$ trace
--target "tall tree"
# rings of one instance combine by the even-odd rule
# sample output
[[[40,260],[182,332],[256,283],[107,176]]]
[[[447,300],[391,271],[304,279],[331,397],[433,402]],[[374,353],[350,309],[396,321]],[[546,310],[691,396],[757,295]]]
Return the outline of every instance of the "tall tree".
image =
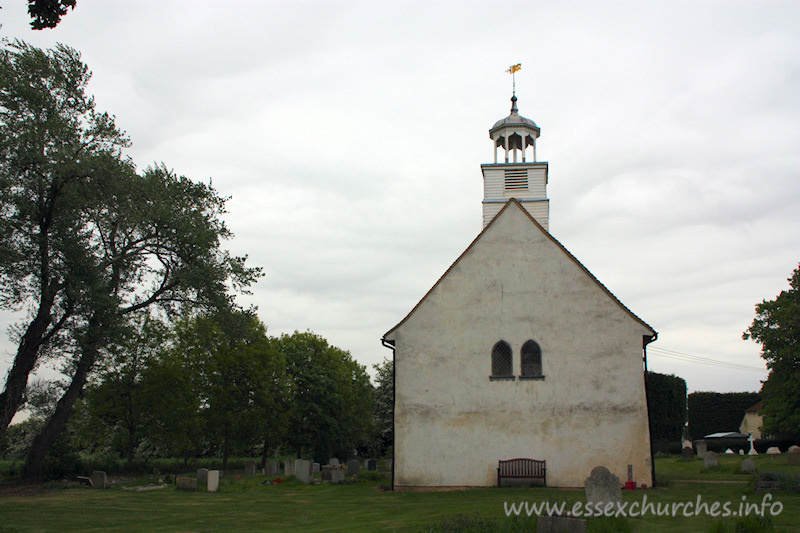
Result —
[[[164,324],[149,315],[143,315],[132,322],[131,326],[117,342],[106,349],[108,353],[98,365],[98,371],[84,392],[86,416],[86,423],[82,430],[90,435],[109,435],[114,446],[126,457],[129,467],[133,461],[136,448],[147,435],[147,424],[152,405],[156,402],[156,396],[162,395],[164,391],[153,392],[144,378],[152,374],[151,368],[156,365],[166,343],[166,328]]]
[[[764,423],[762,432],[775,435],[786,434],[800,436],[800,264],[788,279],[790,288],[781,292],[775,299],[770,301],[764,300],[755,306],[756,315],[752,324],[743,334],[743,339],[751,339],[762,345],[762,356],[766,361],[769,372],[767,380],[763,383],[762,392],[763,408],[762,412]]]
[[[392,360],[386,359],[382,363],[373,365],[376,372],[376,384],[374,396],[374,411],[376,438],[376,455],[384,455],[393,444],[394,386],[394,369]]]
[[[232,236],[221,220],[225,201],[211,187],[176,175],[159,166],[148,169],[142,176],[132,173],[96,184],[82,193],[91,203],[86,210],[82,229],[93,237],[91,253],[96,265],[87,312],[71,331],[76,341],[75,356],[70,366],[72,380],[43,431],[34,441],[23,472],[29,478],[39,477],[45,455],[66,423],[72,408],[93,368],[128,317],[157,306],[172,310],[200,307],[208,309],[225,308],[230,305],[228,283],[241,290],[261,275],[259,269],[245,267],[245,258],[230,256],[221,246],[222,240]]]
[[[108,114],[96,111],[94,100],[85,93],[90,74],[77,51],[62,45],[46,52],[18,40],[0,50],[0,238],[0,307],[26,311],[27,317],[21,325],[16,355],[0,396],[0,438],[21,404],[28,376],[37,364],[42,350],[58,336],[80,306],[81,296],[91,291],[92,269],[90,236],[82,230],[84,201],[78,193],[83,186],[109,173],[116,174],[126,171],[121,151],[128,141]]]
[[[253,449],[281,432],[285,422],[285,410],[280,407],[288,391],[283,358],[271,345],[266,334],[266,328],[256,316],[253,310],[246,311],[229,309],[198,316],[177,325],[175,349],[184,356],[184,365],[192,370],[200,397],[201,413],[206,429],[206,434],[222,454],[222,468],[226,468],[231,453],[252,453]]]
[[[325,339],[311,332],[296,333],[273,339],[278,349],[286,359],[287,370],[294,387],[290,424],[289,443],[300,457],[304,448],[311,450],[316,460],[327,461],[334,453],[347,455],[354,449],[368,444],[373,422],[370,416],[372,409],[372,388],[365,368],[354,361],[350,353],[328,344]]]
[[[243,289],[260,275],[260,270],[245,267],[245,258],[231,257],[221,243],[232,236],[221,219],[226,201],[211,187],[171,173],[163,165],[151,167],[140,175],[120,151],[128,142],[107,114],[95,111],[94,101],[85,91],[90,74],[77,52],[62,45],[46,52],[18,41],[6,46],[0,55],[0,227],[4,250],[0,258],[0,305],[30,311],[22,328],[17,354],[0,397],[0,437],[21,403],[28,376],[48,347],[60,343],[58,352],[66,356],[66,374],[73,376],[45,427],[33,442],[25,467],[25,476],[38,477],[47,451],[60,433],[96,362],[107,350],[130,317],[156,306],[171,308],[190,306],[223,307],[229,306],[228,288]]]

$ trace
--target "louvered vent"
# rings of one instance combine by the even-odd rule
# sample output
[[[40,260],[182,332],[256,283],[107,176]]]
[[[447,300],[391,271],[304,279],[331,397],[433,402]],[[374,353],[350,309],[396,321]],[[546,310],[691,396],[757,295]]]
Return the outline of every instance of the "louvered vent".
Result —
[[[505,190],[523,190],[528,189],[528,179],[527,170],[507,170],[505,172]]]

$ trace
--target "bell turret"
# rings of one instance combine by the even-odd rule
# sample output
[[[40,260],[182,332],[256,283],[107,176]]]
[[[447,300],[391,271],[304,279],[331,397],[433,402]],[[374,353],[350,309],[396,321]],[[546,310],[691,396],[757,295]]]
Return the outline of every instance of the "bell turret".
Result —
[[[514,93],[511,99],[512,104],[509,116],[497,121],[488,132],[492,140],[494,153],[494,163],[481,165],[484,180],[483,225],[486,226],[510,198],[515,198],[531,215],[540,224],[549,231],[549,201],[546,195],[546,187],[548,179],[548,163],[536,161],[536,140],[540,135],[540,128],[531,120],[520,115],[517,106],[517,97]],[[498,147],[504,150],[504,162],[498,162]]]

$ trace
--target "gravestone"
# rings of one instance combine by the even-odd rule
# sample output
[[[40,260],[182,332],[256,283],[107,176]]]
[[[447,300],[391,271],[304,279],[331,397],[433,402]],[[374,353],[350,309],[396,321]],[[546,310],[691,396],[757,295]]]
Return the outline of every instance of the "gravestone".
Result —
[[[331,458],[328,464],[334,466],[339,466],[340,463],[339,462],[338,458]]]
[[[247,477],[254,476],[256,475],[257,462],[253,460],[249,460],[245,465],[245,471],[244,475]]]
[[[208,492],[216,492],[219,487],[219,482],[220,474],[219,470],[210,470],[207,474],[207,479],[206,486]]]
[[[322,468],[322,477],[323,481],[327,481],[331,483],[340,483],[344,481],[345,475],[345,471],[337,466],[331,465],[323,465]]]
[[[758,452],[755,450],[754,445],[755,438],[751,433],[748,438],[748,440],[750,444],[750,449],[748,453],[748,455],[758,455]]]
[[[800,446],[796,445],[793,445],[789,447],[787,451],[789,453],[800,453]]]
[[[205,468],[201,468],[197,470],[196,477],[198,486],[202,487],[207,485],[208,480],[208,476],[209,470]]]
[[[685,459],[693,459],[694,457],[694,452],[692,448],[690,447],[683,447],[682,450],[682,458]]]
[[[181,477],[176,478],[177,489],[182,490],[197,490],[197,478]]]
[[[788,451],[786,455],[787,457],[787,464],[790,466],[800,466],[800,451]]]
[[[276,461],[270,461],[265,464],[264,472],[266,476],[274,477],[280,475],[280,462]]]
[[[742,462],[741,467],[741,471],[747,473],[751,474],[755,472],[756,471],[756,467],[755,462],[751,459],[746,459]]]
[[[617,504],[622,502],[621,486],[619,478],[613,474],[604,466],[597,466],[592,471],[590,475],[585,481],[585,490],[587,505],[592,505],[596,510],[599,504],[603,509],[610,503],[614,504],[614,510]]]
[[[296,460],[294,459],[288,459],[284,461],[284,476],[290,476],[295,475],[295,469],[294,465]]]
[[[781,452],[779,448],[777,447],[769,447],[766,452],[766,454],[771,455],[777,455],[781,454]]]
[[[728,455],[732,454],[736,454],[735,453],[731,448],[729,448],[725,450],[724,454],[728,454]]]
[[[739,455],[744,455],[744,451],[743,449],[739,449]]]
[[[312,466],[312,472],[315,473],[319,473],[320,471],[321,466],[320,463],[314,462]]]
[[[304,483],[309,484],[313,482],[312,466],[311,462],[307,460],[297,459],[295,462],[295,475],[298,480]]]
[[[369,459],[365,461],[365,466],[367,470],[374,471],[377,469],[377,463],[375,459]]]
[[[360,469],[360,465],[359,461],[355,459],[352,459],[347,462],[347,475],[350,476],[357,475]]]
[[[586,529],[586,521],[573,517],[544,515],[537,517],[537,533],[585,533]]]
[[[707,468],[715,467],[719,465],[718,454],[714,452],[707,452],[704,457],[704,468],[709,469]]]
[[[109,485],[106,473],[103,471],[93,471],[90,477],[91,485],[93,488],[100,489],[105,489],[109,487]]]
[[[696,440],[696,445],[697,455],[702,458],[704,456],[707,451],[707,442],[704,440],[698,440],[697,442]]]

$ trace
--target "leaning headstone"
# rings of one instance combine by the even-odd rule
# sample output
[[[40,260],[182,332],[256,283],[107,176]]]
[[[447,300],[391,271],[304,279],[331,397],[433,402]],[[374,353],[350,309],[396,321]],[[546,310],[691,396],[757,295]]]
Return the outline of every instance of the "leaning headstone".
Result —
[[[780,449],[777,447],[769,447],[766,452],[766,454],[771,455],[776,455],[781,454]]]
[[[347,462],[347,475],[350,476],[357,475],[360,470],[360,463],[357,459],[352,459]]]
[[[295,475],[298,480],[304,483],[308,484],[313,482],[312,466],[311,462],[307,460],[297,459],[295,462]]]
[[[219,487],[219,477],[220,472],[217,470],[211,470],[207,472],[207,477],[206,486],[208,492],[216,492]]]
[[[682,450],[682,458],[685,459],[693,459],[694,457],[694,452],[692,448],[690,447],[683,447]]]
[[[280,463],[277,461],[270,461],[265,464],[264,472],[266,476],[274,477],[280,475]]]
[[[613,504],[615,510],[617,504],[622,502],[621,486],[619,478],[613,474],[604,466],[597,466],[592,471],[590,475],[585,481],[585,490],[587,505],[592,505],[596,508],[605,508],[609,503]]]
[[[197,478],[181,477],[176,478],[177,489],[182,490],[197,490]]]
[[[295,475],[295,469],[294,465],[296,460],[294,459],[288,459],[284,461],[284,476],[290,476]]]
[[[586,529],[586,521],[573,517],[544,515],[537,517],[537,533],[585,533]]]
[[[751,459],[746,459],[742,462],[741,466],[741,470],[742,472],[751,474],[755,472],[756,471],[756,467],[755,462]]]
[[[709,469],[707,468],[715,467],[719,465],[718,454],[714,452],[707,452],[704,457],[704,468]]]
[[[321,466],[320,463],[314,462],[312,466],[312,472],[315,473],[319,473],[320,471]]]
[[[695,443],[696,445],[697,455],[702,458],[705,454],[707,451],[707,442],[704,440],[699,440]]]
[[[800,451],[790,451],[786,453],[787,459],[787,464],[790,466],[800,466]]]
[[[107,477],[106,472],[102,471],[93,471],[90,477],[91,487],[98,489],[105,489],[110,486]]]
[[[257,465],[256,461],[252,460],[249,460],[245,465],[245,474],[243,474],[247,477],[256,475],[256,471]]]
[[[328,464],[334,466],[339,466],[340,463],[339,462],[338,458],[331,458]]]
[[[206,486],[208,481],[208,476],[209,470],[205,468],[201,468],[197,470],[196,476],[198,487]]]

